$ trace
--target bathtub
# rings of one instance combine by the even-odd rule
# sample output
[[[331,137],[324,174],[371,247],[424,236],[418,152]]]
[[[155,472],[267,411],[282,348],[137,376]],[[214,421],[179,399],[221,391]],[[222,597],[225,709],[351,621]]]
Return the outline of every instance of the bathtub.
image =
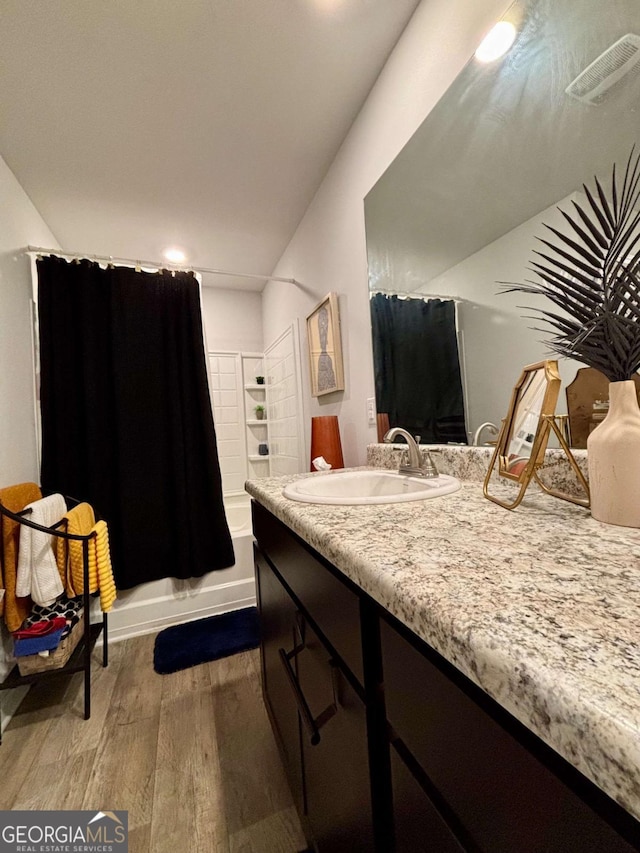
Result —
[[[234,539],[252,534],[251,513],[250,499],[248,495],[225,496],[224,501],[225,512],[231,534]]]
[[[225,512],[233,542],[236,562],[234,568],[238,577],[253,577],[253,538],[250,499],[248,495],[225,496],[224,501]]]
[[[110,639],[117,640],[157,631],[167,626],[205,617],[255,604],[255,584],[253,562],[253,541],[250,499],[248,495],[225,496],[224,507],[232,538],[235,556],[235,564],[228,568],[211,572],[202,577],[183,580],[168,578],[138,586],[131,590],[119,591],[117,600],[110,618]]]

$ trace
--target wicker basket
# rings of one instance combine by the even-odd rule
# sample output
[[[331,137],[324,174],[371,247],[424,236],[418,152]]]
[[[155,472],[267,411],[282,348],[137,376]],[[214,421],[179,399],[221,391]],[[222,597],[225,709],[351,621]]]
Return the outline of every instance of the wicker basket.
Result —
[[[38,654],[17,657],[18,668],[21,675],[25,676],[56,669],[64,667],[83,635],[84,629],[84,612],[82,612],[78,621],[68,636],[61,641],[56,649],[47,656],[42,656]]]

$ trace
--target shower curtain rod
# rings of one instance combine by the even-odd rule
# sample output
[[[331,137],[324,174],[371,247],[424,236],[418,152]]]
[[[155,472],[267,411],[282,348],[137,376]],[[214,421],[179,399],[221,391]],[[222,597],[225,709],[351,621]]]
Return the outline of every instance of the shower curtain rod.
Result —
[[[392,296],[397,296],[401,298],[418,298],[423,300],[436,299],[447,301],[453,301],[456,303],[461,303],[470,302],[467,299],[448,295],[442,295],[416,291],[415,292],[391,290],[379,288],[370,290],[370,299],[377,294]]]
[[[84,253],[70,252],[59,249],[49,249],[41,247],[35,247],[30,245],[26,247],[27,252],[45,255],[54,255],[60,257],[69,257],[109,263],[123,263],[138,266],[145,266],[177,271],[195,272],[209,274],[264,280],[271,280],[299,285],[300,283],[294,278],[287,278],[275,276],[252,274],[192,266],[184,267],[166,262],[159,263],[154,261],[107,256],[102,256]]]

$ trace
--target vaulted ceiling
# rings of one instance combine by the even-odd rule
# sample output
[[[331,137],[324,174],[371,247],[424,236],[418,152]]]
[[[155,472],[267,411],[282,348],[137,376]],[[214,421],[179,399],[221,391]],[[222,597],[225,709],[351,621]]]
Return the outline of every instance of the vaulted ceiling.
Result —
[[[183,247],[193,265],[270,273],[286,246],[372,86],[419,0],[192,0],[180,3],[163,0],[3,0],[0,10],[0,152],[64,249],[155,260],[168,244]]]

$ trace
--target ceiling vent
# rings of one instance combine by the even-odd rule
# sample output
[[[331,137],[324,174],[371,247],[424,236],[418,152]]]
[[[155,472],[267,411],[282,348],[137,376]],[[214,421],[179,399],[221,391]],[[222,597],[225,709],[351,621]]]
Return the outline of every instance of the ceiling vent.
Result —
[[[565,90],[567,94],[589,105],[596,105],[601,102],[605,95],[628,74],[632,72],[636,75],[640,70],[640,36],[633,34],[626,34],[612,45],[590,64]]]

